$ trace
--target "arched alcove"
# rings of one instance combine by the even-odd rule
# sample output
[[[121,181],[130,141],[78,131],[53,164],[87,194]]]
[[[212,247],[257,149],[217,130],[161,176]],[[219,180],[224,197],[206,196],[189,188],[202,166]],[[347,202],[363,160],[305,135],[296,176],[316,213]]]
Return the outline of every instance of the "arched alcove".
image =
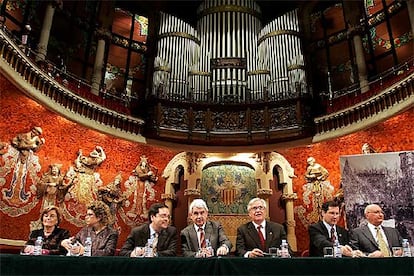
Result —
[[[249,221],[246,207],[249,200],[254,197],[266,199],[269,205],[278,207],[283,209],[284,215],[283,221],[275,220],[280,223],[285,224],[287,228],[288,240],[293,250],[296,250],[295,223],[293,213],[293,201],[297,195],[293,193],[292,180],[294,174],[293,169],[283,156],[274,152],[226,154],[220,153],[203,153],[183,152],[176,155],[169,163],[163,173],[166,182],[165,193],[163,197],[175,216],[181,215],[187,217],[188,206],[194,198],[203,198],[207,203],[210,209],[210,219],[220,221],[234,246],[237,232],[237,227]],[[277,198],[272,198],[274,184],[281,192]],[[178,198],[174,188],[178,182],[180,186]],[[179,212],[172,208],[180,208]],[[184,218],[177,218],[180,222]],[[185,211],[183,206],[187,207]]]

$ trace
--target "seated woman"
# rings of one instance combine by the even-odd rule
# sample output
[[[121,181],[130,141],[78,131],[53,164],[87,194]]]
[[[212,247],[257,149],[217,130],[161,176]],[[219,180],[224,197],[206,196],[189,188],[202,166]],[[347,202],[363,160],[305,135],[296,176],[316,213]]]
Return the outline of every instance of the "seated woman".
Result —
[[[111,220],[111,216],[109,208],[103,201],[94,201],[87,206],[87,211],[85,219],[87,225],[78,232],[76,236],[63,240],[61,244],[64,247],[74,255],[83,255],[85,250],[85,242],[88,236],[92,240],[91,256],[113,256],[115,252],[119,233],[110,226]],[[81,244],[79,246],[72,248],[72,244],[77,241]]]
[[[61,221],[61,214],[59,208],[52,205],[47,207],[41,212],[40,219],[42,225],[42,229],[33,230],[30,234],[29,238],[23,251],[27,254],[33,254],[34,250],[34,245],[36,240],[39,236],[43,238],[43,254],[61,255],[65,255],[67,253],[65,248],[61,246],[61,242],[65,239],[70,237],[69,231],[64,229],[59,228],[58,226]]]

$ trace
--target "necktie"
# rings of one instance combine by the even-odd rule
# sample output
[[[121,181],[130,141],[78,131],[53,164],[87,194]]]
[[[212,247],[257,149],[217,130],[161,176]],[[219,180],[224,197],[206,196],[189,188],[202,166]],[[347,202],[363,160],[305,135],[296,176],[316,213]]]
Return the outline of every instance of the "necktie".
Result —
[[[201,226],[198,230],[200,233],[200,246],[201,248],[205,248],[206,246],[205,238],[204,233],[203,227],[202,229]]]
[[[156,231],[153,236],[153,240],[152,244],[153,252],[156,253],[157,249],[158,239],[158,235],[159,235]]]
[[[265,240],[263,234],[261,230],[262,226],[260,224],[257,228],[258,233],[261,245],[261,249],[264,250],[265,250]]]
[[[332,243],[335,243],[336,239],[335,233],[335,229],[332,225],[330,232],[330,235]]]
[[[384,257],[389,257],[390,255],[386,242],[385,242],[379,227],[375,227],[376,231],[376,236],[378,243],[379,248],[382,253]]]

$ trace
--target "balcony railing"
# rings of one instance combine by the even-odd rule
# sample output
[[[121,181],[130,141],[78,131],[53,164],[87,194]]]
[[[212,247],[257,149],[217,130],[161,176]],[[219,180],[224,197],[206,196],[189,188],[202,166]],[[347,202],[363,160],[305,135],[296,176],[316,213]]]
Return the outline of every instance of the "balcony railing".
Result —
[[[111,106],[108,108],[98,103],[100,97],[96,96],[96,101],[89,100],[88,97],[95,96],[90,93],[84,92],[88,95],[79,95],[72,91],[55,77],[49,75],[48,72],[41,69],[27,56],[25,49],[21,49],[5,32],[3,29],[0,29],[0,58],[19,76],[26,82],[30,84],[37,91],[23,91],[27,93],[33,93],[30,96],[44,102],[46,106],[51,104],[46,100],[51,100],[55,103],[51,108],[58,112],[63,113],[70,117],[68,114],[74,114],[82,118],[82,120],[90,120],[94,122],[100,122],[102,125],[90,124],[98,130],[102,130],[103,126],[122,132],[128,136],[132,135],[141,137],[144,121],[116,111],[116,108],[111,109]],[[6,68],[0,68],[3,72],[7,72]],[[69,118],[75,120],[77,118]]]

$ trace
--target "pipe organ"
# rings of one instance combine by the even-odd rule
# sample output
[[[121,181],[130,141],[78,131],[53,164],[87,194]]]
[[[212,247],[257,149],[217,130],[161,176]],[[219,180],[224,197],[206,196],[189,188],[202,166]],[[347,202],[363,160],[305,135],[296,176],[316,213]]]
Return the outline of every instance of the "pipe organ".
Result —
[[[277,18],[263,27],[260,19],[261,13],[260,7],[253,0],[218,0],[214,1],[204,1],[197,10],[198,18],[196,29],[178,18],[168,14],[161,13],[153,80],[153,92],[157,97],[175,101],[184,101],[218,103],[242,103],[279,100],[298,96],[307,90],[297,11],[297,9]]]

